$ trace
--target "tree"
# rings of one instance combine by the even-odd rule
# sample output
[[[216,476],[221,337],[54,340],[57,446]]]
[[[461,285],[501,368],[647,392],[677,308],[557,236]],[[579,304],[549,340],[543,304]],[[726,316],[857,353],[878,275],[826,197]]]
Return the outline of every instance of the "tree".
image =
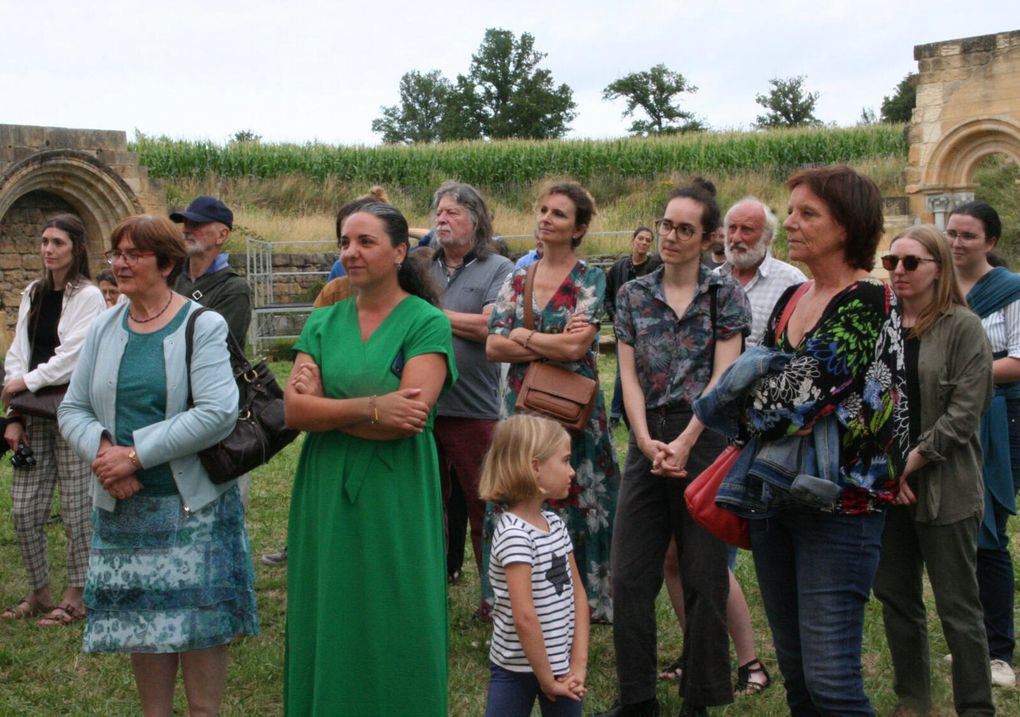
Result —
[[[883,122],[894,123],[901,123],[911,121],[913,110],[916,104],[916,93],[919,77],[918,73],[910,73],[898,84],[893,95],[884,97],[881,106],[881,118]]]
[[[400,106],[381,107],[382,116],[372,121],[372,131],[382,134],[383,143],[429,143],[445,140],[441,126],[452,89],[450,81],[443,77],[438,69],[424,74],[417,71],[410,71],[402,76],[399,84]]]
[[[253,130],[246,129],[235,132],[231,140],[232,143],[239,144],[256,144],[260,143],[262,136],[254,132]]]
[[[382,117],[373,120],[372,131],[383,134],[383,142],[432,142],[465,139],[500,138],[556,138],[564,135],[576,114],[571,89],[566,83],[555,87],[550,71],[537,66],[547,54],[534,50],[534,36],[524,32],[518,39],[511,31],[489,28],[465,75],[460,73],[452,84],[436,70],[423,75],[414,71],[405,74],[400,81],[401,105],[382,108]]]
[[[670,71],[664,64],[660,63],[645,71],[630,73],[609,84],[603,91],[603,99],[611,101],[623,97],[627,104],[622,116],[633,116],[636,109],[640,108],[649,119],[635,119],[628,130],[633,134],[644,135],[680,132],[703,131],[706,127],[693,113],[682,110],[676,103],[676,98],[683,93],[695,93],[698,88],[688,82],[681,73]]]
[[[768,80],[772,88],[767,95],[757,94],[755,102],[765,108],[767,113],[757,116],[756,125],[760,128],[794,127],[809,126],[819,126],[823,123],[813,114],[820,94],[807,92],[804,86],[805,76],[796,76],[784,79],[776,78]]]
[[[550,71],[537,67],[546,54],[534,50],[534,36],[525,32],[518,38],[509,30],[488,28],[478,50],[473,56],[468,74],[457,78],[461,101],[466,107],[467,121],[458,116],[456,124],[462,128],[477,124],[484,138],[555,138],[563,136],[576,115],[571,89],[566,83],[555,87]]]
[[[863,107],[857,123],[858,126],[871,126],[878,123],[878,119],[873,108],[869,107]]]

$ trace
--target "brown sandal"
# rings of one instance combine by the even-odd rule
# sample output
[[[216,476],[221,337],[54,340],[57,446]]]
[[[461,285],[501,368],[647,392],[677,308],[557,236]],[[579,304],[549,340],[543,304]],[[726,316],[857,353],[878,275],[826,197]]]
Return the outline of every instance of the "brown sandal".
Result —
[[[51,611],[54,608],[37,604],[33,605],[29,600],[24,599],[15,606],[7,609],[0,613],[0,619],[9,620],[18,620],[31,618]]]
[[[66,604],[55,607],[50,611],[41,619],[36,622],[39,627],[66,626],[85,618],[85,612],[84,608],[78,608],[68,602]]]

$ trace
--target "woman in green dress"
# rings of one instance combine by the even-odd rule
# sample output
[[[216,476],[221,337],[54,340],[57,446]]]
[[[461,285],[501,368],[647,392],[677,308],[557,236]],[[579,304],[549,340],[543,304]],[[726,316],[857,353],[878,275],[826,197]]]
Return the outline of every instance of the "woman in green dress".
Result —
[[[288,571],[288,614],[284,688],[286,715],[447,715],[447,631],[445,555],[437,457],[432,434],[433,408],[442,389],[455,381],[450,322],[438,308],[424,275],[407,256],[408,236],[406,219],[390,204],[369,203],[343,221],[340,237],[341,260],[357,296],[312,312],[297,344],[294,370],[285,392],[286,418],[289,426],[308,431],[299,461],[290,512]]]

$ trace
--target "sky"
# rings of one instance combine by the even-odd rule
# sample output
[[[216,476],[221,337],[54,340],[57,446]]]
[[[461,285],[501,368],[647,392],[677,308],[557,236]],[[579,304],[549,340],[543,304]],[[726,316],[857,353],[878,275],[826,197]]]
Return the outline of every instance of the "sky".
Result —
[[[853,0],[776,0],[766,3],[676,0],[584,0],[489,2],[478,0],[355,2],[235,0],[171,1],[0,0],[0,123],[120,130],[181,138],[226,142],[236,131],[251,130],[269,142],[378,144],[370,125],[382,106],[397,104],[399,77],[411,70],[441,70],[449,79],[467,71],[487,27],[531,33],[555,82],[571,86],[578,111],[567,137],[600,138],[625,136],[631,119],[623,117],[624,101],[604,102],[601,90],[618,77],[664,63],[700,89],[682,102],[713,129],[749,129],[760,110],[754,95],[768,91],[770,78],[806,75],[805,87],[820,94],[815,114],[826,123],[855,125],[864,106],[875,110],[915,66],[914,45],[1020,29],[1020,4],[1013,0]]]

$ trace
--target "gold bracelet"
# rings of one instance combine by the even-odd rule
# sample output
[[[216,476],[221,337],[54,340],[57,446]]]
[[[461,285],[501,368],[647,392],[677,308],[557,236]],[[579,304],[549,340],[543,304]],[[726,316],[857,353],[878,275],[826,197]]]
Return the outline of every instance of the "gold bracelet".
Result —
[[[133,448],[129,451],[128,457],[132,464],[136,469],[142,468],[140,461],[137,456],[136,450]]]
[[[523,345],[523,348],[527,350],[529,346],[530,342],[530,341],[536,332],[536,330],[532,330],[528,337],[526,339]]]
[[[377,403],[377,396],[374,395],[369,397],[369,419],[371,424],[376,424],[379,420],[379,415]]]

